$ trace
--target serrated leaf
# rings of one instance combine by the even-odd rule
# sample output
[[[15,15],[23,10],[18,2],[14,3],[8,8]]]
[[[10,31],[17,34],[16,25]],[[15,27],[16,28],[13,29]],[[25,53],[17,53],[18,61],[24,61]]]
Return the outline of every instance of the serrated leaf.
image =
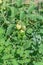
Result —
[[[12,24],[10,24],[7,29],[6,35],[10,35],[13,31],[13,29],[14,25]]]
[[[10,54],[6,54],[4,55],[3,55],[2,59],[4,60],[11,59],[14,57]]]
[[[20,11],[20,20],[24,20],[25,16],[25,12],[24,11]]]
[[[40,29],[40,34],[43,34],[43,29]]]
[[[22,47],[18,49],[17,50],[17,55],[18,53],[21,57],[22,56],[24,51],[23,47]]]
[[[15,65],[19,65],[16,59],[12,59],[12,64]]]
[[[39,52],[43,54],[43,44],[40,44],[39,48]]]
[[[33,29],[32,28],[28,28],[27,33],[31,34],[33,31]]]
[[[16,0],[16,2],[17,6],[21,6],[22,4],[22,0]]]
[[[5,31],[1,26],[0,29],[0,37],[4,37],[3,36],[5,32]]]
[[[35,62],[34,65],[43,65],[43,62]]]

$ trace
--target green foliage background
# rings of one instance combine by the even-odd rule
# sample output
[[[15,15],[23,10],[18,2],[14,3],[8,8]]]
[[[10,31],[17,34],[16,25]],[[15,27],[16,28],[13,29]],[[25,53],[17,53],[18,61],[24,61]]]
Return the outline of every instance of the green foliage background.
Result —
[[[30,3],[31,4],[23,4],[22,1],[24,0],[14,0],[16,1],[12,0],[2,0],[2,3],[0,3],[0,65],[43,65],[43,3],[40,3],[36,6],[32,0]],[[25,26],[25,30],[22,28],[18,30],[16,26],[19,21],[20,25],[22,25],[22,27]],[[21,32],[22,29],[23,32]]]

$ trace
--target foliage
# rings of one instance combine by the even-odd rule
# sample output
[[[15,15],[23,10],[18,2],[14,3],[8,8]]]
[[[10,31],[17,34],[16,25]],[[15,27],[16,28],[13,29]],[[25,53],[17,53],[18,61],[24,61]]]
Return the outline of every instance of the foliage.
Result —
[[[22,0],[0,0],[0,65],[43,65],[43,3],[41,3],[40,9],[39,7],[40,3],[36,6],[33,1],[30,1],[30,4],[25,4],[21,3],[24,1]]]

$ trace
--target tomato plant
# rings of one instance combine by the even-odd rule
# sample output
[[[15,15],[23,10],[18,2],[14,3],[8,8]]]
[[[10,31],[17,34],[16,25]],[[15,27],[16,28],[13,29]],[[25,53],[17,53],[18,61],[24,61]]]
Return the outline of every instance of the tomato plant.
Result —
[[[25,2],[23,5],[23,0],[0,0],[0,65],[43,65],[43,3],[41,2],[37,4],[37,7],[36,4],[35,5],[34,1],[31,0],[29,4],[25,4]]]

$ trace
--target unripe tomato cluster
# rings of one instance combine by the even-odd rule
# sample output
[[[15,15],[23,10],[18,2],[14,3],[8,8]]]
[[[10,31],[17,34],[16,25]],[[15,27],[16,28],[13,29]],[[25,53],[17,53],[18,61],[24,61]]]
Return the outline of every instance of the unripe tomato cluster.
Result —
[[[18,23],[16,25],[17,30],[20,30],[21,33],[24,33],[26,29],[26,26],[24,25],[22,25]]]
[[[16,27],[19,31],[21,28],[21,24],[19,24],[17,23]]]

